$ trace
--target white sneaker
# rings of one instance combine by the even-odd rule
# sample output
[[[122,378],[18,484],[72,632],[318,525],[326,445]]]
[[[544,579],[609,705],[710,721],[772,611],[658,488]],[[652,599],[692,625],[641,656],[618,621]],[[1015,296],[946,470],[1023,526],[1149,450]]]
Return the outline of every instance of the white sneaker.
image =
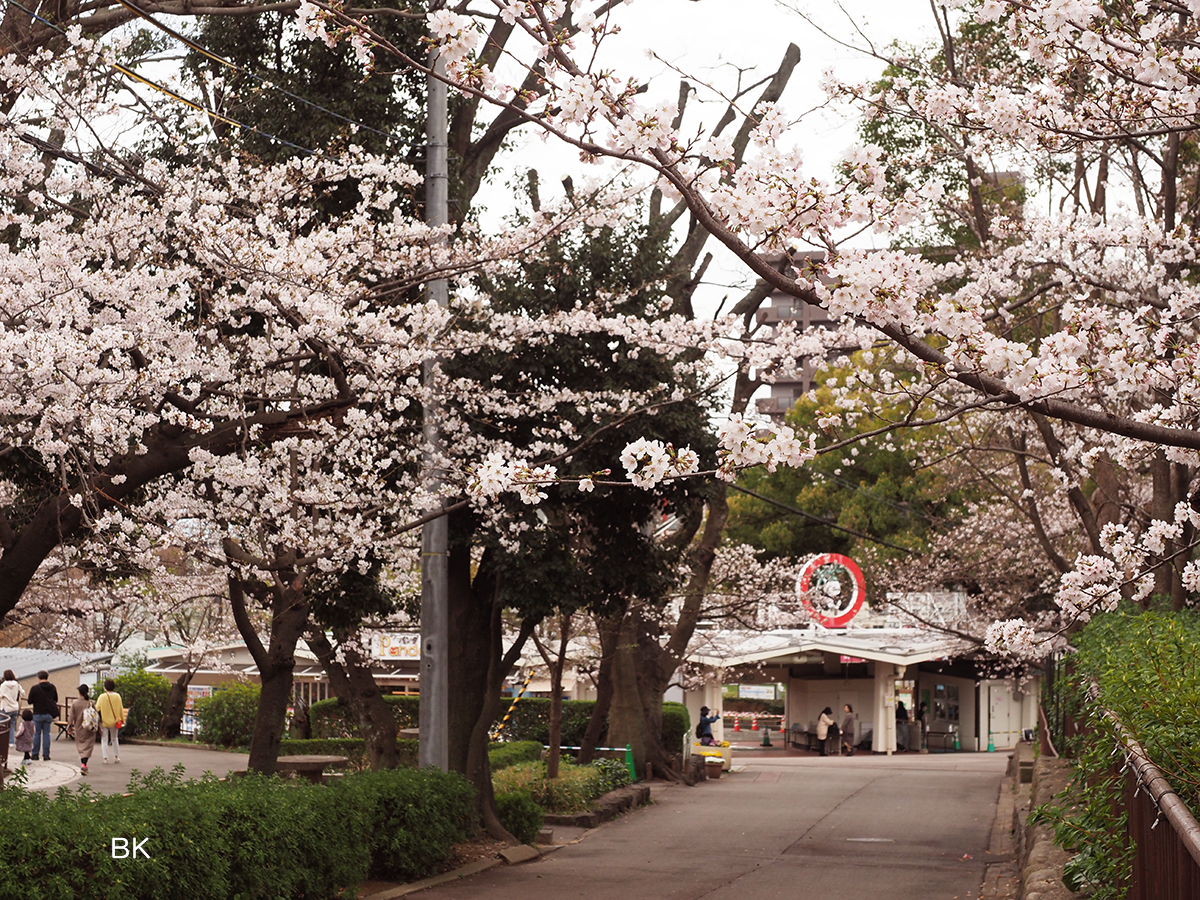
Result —
[[[120,761],[121,761],[119,757],[115,757],[114,759],[114,763],[120,763]]]

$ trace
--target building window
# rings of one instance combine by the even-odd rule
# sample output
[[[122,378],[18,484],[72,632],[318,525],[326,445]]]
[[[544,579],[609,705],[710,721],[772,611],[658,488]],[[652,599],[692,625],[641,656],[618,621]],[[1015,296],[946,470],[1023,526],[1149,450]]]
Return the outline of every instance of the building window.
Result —
[[[940,722],[959,723],[959,694],[957,685],[947,685],[937,684],[935,687],[933,713],[934,720]]]

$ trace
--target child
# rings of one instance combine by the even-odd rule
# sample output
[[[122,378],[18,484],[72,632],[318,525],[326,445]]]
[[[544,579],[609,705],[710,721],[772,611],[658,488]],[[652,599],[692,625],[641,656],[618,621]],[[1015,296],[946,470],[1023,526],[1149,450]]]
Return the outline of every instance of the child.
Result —
[[[14,737],[14,746],[16,750],[23,752],[23,764],[29,761],[34,741],[35,729],[32,710],[27,708],[21,712],[19,725]]]

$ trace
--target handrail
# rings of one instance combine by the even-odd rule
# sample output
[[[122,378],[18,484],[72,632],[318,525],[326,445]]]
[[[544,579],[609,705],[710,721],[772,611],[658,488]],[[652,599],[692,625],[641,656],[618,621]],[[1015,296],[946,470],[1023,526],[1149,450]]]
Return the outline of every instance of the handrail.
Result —
[[[1089,694],[1096,700],[1103,715],[1111,721],[1124,745],[1126,760],[1133,770],[1138,784],[1144,787],[1158,809],[1172,827],[1196,864],[1200,867],[1200,824],[1186,804],[1172,788],[1165,774],[1149,758],[1144,748],[1126,728],[1116,714],[1099,703],[1099,691],[1094,681]]]

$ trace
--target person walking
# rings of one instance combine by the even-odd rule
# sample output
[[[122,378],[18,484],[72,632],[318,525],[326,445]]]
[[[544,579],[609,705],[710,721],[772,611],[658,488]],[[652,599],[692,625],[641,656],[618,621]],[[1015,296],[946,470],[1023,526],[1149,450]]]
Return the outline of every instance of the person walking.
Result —
[[[24,687],[17,681],[14,673],[10,668],[3,672],[3,679],[0,683],[0,713],[3,717],[0,721],[8,720],[9,728],[9,741],[13,744],[18,724],[17,719],[20,707],[20,701],[27,696]]]
[[[845,715],[841,728],[841,739],[845,754],[851,757],[854,753],[855,718],[851,704],[844,704]]]
[[[817,738],[820,750],[819,755],[823,757],[829,755],[827,745],[830,727],[836,723],[832,716],[832,708],[826,707],[821,713],[817,722]]]
[[[33,715],[31,709],[25,709],[20,714],[19,718],[14,719],[18,724],[14,739],[14,749],[23,753],[22,766],[30,760],[30,752],[33,746],[35,729],[33,721]]]
[[[98,728],[98,722],[89,723],[89,719],[95,720],[97,716],[89,699],[89,689],[87,685],[80,685],[78,689],[80,697],[72,703],[69,719],[68,732],[73,736],[80,761],[82,775],[88,775],[88,761],[93,750],[97,733],[94,723]],[[92,710],[93,716],[86,716],[87,710]]]
[[[101,717],[101,746],[103,763],[109,763],[108,752],[111,743],[114,756],[113,763],[120,763],[118,733],[124,722],[124,713],[121,696],[115,691],[115,681],[109,677],[104,683],[105,690],[96,700],[95,706]]]
[[[39,759],[50,760],[51,725],[57,718],[59,709],[58,704],[58,693],[55,686],[49,682],[49,673],[43,670],[38,672],[38,682],[29,690],[28,698],[32,708],[32,719],[34,726],[34,732],[31,759],[35,761]]]

